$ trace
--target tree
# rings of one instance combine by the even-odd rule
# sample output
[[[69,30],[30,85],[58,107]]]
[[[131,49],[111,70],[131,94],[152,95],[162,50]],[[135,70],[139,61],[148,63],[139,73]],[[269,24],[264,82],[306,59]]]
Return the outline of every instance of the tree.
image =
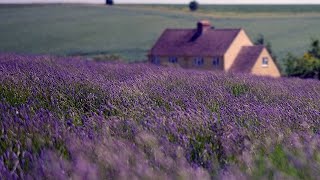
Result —
[[[258,36],[254,42],[255,45],[264,45],[265,44],[264,40],[265,42],[264,37],[262,34],[258,34]]]
[[[299,58],[297,57],[292,56],[294,55],[289,54],[284,61],[285,61],[286,69],[286,74],[289,76],[304,78],[312,78],[319,79],[320,81],[320,60],[313,57],[306,53],[304,57]]]
[[[316,58],[320,59],[320,45],[319,40],[315,39],[312,39],[311,42],[308,52],[310,55]]]
[[[303,57],[296,57],[290,54],[284,59],[285,64],[286,68],[286,75],[291,76],[303,78],[312,78],[319,79],[320,81],[320,53],[319,40],[312,40],[308,52],[304,53]]]
[[[114,4],[113,0],[106,0],[106,5],[110,5],[110,6]]]
[[[198,2],[194,0],[195,1],[191,1],[189,4],[189,9],[192,11],[196,11],[197,10],[199,6]]]

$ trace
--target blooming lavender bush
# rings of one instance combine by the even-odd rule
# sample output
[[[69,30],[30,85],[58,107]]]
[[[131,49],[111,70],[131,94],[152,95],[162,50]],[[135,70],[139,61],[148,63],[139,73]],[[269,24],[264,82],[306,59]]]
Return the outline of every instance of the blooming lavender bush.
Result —
[[[318,179],[320,170],[320,82],[315,80],[285,79],[276,79],[246,75],[165,68],[144,64],[107,63],[90,61],[74,58],[61,58],[46,56],[24,56],[12,54],[0,54],[0,179],[127,179],[208,179],[212,178],[229,179],[275,178]]]

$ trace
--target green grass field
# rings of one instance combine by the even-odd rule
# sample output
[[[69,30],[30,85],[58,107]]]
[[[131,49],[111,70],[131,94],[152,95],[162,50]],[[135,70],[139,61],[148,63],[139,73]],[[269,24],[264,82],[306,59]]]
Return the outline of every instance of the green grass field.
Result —
[[[77,55],[117,54],[130,61],[145,59],[147,52],[154,43],[165,28],[190,28],[194,27],[197,20],[204,19],[208,19],[218,28],[225,28],[229,27],[233,28],[242,27],[247,31],[252,40],[256,38],[259,33],[265,35],[266,39],[270,41],[277,56],[282,57],[289,52],[296,54],[300,54],[304,52],[312,37],[320,39],[320,6],[296,6],[292,7],[278,6],[213,6],[203,7],[199,12],[195,13],[184,11],[182,6],[133,6],[125,5],[109,7],[98,5],[25,5],[20,6],[2,5],[0,8],[0,52],[12,52],[38,54]]]
[[[309,13],[319,13],[320,11],[320,5],[202,5],[200,4],[198,11],[203,12],[211,13],[215,12],[224,13],[230,12],[228,13],[241,13],[245,14],[252,13],[272,13],[283,14],[288,13],[286,14]],[[136,5],[137,7],[141,7],[141,6],[145,7],[162,8],[166,8],[178,10],[189,10],[187,5],[167,5],[157,4],[155,5]]]

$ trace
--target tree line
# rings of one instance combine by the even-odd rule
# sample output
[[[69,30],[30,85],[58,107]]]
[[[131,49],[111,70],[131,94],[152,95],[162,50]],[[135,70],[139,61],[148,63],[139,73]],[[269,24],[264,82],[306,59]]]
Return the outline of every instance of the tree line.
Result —
[[[307,51],[301,56],[295,56],[290,53],[285,57],[284,61],[286,69],[285,70],[286,75],[289,76],[304,78],[312,78],[320,80],[320,44],[318,39],[312,39]]]
[[[195,0],[194,0],[189,3],[189,7],[190,11],[196,11],[198,9],[199,5],[199,3]],[[114,1],[112,0],[106,0],[105,3],[105,4],[110,6],[114,4]]]

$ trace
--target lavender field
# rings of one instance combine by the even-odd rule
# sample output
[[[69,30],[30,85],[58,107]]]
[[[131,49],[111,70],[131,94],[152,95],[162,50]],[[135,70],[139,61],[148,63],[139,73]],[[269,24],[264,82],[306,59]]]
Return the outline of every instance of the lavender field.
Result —
[[[62,58],[47,56],[25,56],[13,54],[0,54],[0,179],[168,179],[210,179],[214,178],[225,179],[319,179],[320,172],[320,82],[315,80],[289,79],[285,78],[277,79],[257,77],[245,75],[186,70],[160,67],[144,64],[111,63],[89,61],[77,58]]]

